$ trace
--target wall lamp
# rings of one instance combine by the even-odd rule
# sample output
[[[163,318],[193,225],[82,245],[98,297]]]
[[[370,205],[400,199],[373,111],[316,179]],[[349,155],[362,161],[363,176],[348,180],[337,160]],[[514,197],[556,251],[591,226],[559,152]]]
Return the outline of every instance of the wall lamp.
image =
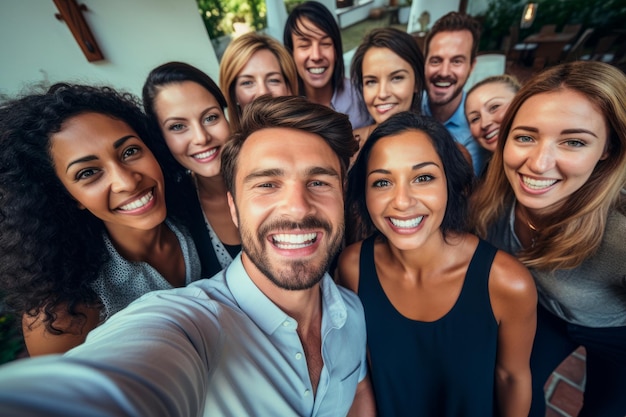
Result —
[[[534,21],[536,17],[538,5],[537,3],[527,3],[523,11],[521,20],[520,24],[520,28],[525,29],[530,27]]]

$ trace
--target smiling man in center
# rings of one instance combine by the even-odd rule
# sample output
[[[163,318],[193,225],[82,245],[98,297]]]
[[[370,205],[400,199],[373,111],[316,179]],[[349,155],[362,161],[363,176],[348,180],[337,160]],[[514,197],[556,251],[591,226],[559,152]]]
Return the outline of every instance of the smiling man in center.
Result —
[[[349,161],[357,147],[348,117],[301,97],[276,97],[262,96],[245,108],[241,130],[222,148],[222,169],[233,219],[242,237],[242,252],[223,272],[185,288],[152,293],[115,315],[91,333],[85,343],[61,357],[50,355],[38,361],[27,359],[0,369],[0,416],[5,411],[24,416],[140,415],[161,416],[201,415],[206,416],[274,415],[279,416],[374,416],[375,407],[367,370],[365,322],[362,305],[355,294],[336,285],[326,270],[340,247],[344,232],[343,185]]]

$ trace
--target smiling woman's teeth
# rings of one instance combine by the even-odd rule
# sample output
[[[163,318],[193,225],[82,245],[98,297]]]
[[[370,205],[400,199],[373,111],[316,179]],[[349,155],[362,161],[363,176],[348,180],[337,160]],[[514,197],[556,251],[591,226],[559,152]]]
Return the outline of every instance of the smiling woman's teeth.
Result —
[[[202,159],[207,158],[211,156],[217,152],[217,149],[215,148],[212,149],[205,152],[199,153],[191,156],[194,158],[198,159]]]
[[[377,105],[376,108],[380,111],[386,111],[391,109],[395,105],[391,104],[383,104],[381,105]]]
[[[153,193],[151,190],[150,192],[144,195],[143,197],[125,205],[119,207],[119,209],[125,211],[134,210],[144,206],[153,199]]]
[[[536,190],[546,188],[551,186],[557,182],[557,180],[537,180],[526,177],[522,177],[524,184],[528,187]]]
[[[305,234],[277,234],[272,237],[274,244],[278,247],[282,249],[296,249],[308,246],[312,244],[316,241],[317,233],[307,233]]]
[[[485,135],[486,140],[487,139],[490,139],[497,135],[499,132],[499,130],[496,130],[492,132],[487,135]]]
[[[322,68],[324,67],[320,68],[309,68],[309,72],[313,73],[314,74],[320,74],[324,72],[325,72],[326,68]]]
[[[402,220],[391,218],[390,219],[391,223],[396,227],[401,228],[412,228],[416,227],[420,224],[423,219],[423,216],[421,216],[416,218],[407,220]]]

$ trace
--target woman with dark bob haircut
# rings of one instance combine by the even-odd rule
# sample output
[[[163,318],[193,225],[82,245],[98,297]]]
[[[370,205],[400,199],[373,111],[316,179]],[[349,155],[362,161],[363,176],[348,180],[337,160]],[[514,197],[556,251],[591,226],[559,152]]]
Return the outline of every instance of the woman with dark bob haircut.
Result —
[[[360,213],[364,240],[348,246],[340,255],[337,273],[339,282],[359,295],[365,310],[371,375],[379,415],[394,416],[435,415],[447,417],[462,415],[470,417],[501,416],[525,416],[530,408],[531,380],[529,361],[536,320],[536,292],[531,275],[519,261],[468,232],[466,220],[467,200],[473,177],[472,170],[445,127],[436,121],[408,112],[401,112],[381,123],[370,135],[348,177],[347,204],[347,223],[354,223],[351,213]]]
[[[162,171],[151,150],[153,143],[147,130],[144,115],[132,95],[119,93],[110,88],[55,83],[46,93],[28,95],[5,104],[0,111],[0,270],[0,288],[6,305],[22,316],[22,325],[27,348],[31,356],[65,351],[83,342],[87,333],[102,321],[148,291],[185,285],[200,276],[200,263],[191,237],[167,218]]]
[[[348,115],[353,128],[358,128],[371,123],[370,117],[360,105],[362,99],[358,93],[353,89],[349,79],[345,77],[342,42],[340,30],[333,14],[325,5],[317,1],[306,1],[293,8],[287,19],[283,34],[283,42],[286,48],[293,57],[298,75],[298,94],[306,97],[309,101],[327,106],[338,112]]]

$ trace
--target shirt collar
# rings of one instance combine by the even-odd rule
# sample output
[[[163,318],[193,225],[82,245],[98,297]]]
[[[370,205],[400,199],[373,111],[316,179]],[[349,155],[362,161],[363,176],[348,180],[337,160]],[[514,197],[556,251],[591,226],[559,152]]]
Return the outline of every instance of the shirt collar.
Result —
[[[450,125],[461,126],[467,123],[466,118],[464,112],[466,96],[466,92],[462,90],[462,99],[459,105],[455,111],[449,119],[443,123],[446,126]],[[432,117],[432,113],[430,108],[428,94],[424,90],[422,100],[422,112],[424,115]]]
[[[296,325],[295,320],[285,313],[268,298],[254,283],[245,270],[241,258],[241,254],[238,255],[224,272],[225,281],[233,296],[234,300],[244,313],[266,333],[271,334],[286,323],[292,322]],[[327,272],[320,283],[322,298],[322,312],[323,323],[329,322],[332,327],[340,328],[345,324],[347,317],[347,309],[339,290]]]

